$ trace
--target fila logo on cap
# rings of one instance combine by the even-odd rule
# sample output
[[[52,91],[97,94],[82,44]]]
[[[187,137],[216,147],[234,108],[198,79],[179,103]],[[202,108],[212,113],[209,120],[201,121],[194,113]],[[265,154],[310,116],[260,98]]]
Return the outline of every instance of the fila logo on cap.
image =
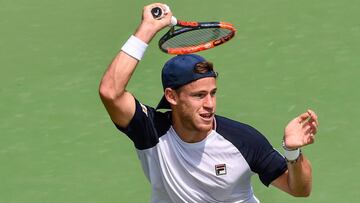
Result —
[[[226,170],[226,164],[217,164],[219,165],[215,165],[215,171],[217,176],[224,175],[226,175],[227,171]]]

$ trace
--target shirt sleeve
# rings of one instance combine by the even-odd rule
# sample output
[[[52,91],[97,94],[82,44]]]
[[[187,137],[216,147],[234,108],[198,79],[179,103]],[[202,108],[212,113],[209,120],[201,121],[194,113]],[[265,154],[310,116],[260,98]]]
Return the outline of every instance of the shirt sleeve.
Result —
[[[257,146],[253,152],[253,156],[248,158],[251,159],[251,166],[252,170],[258,174],[261,181],[264,185],[269,186],[271,183],[273,181],[284,173],[287,169],[287,165],[285,160],[283,156],[275,149],[273,147],[263,135],[259,132],[255,131],[253,136],[256,137],[257,142]]]
[[[264,185],[269,186],[271,182],[277,178],[281,175],[287,170],[287,166],[286,162],[284,158],[279,152],[275,150],[266,138],[266,137],[254,128],[248,125],[228,119],[223,117],[217,116],[217,120],[219,123],[217,130],[237,148],[241,153],[249,165],[252,171],[258,174],[261,181]]]
[[[136,109],[134,115],[128,126],[124,129],[116,124],[115,125],[119,130],[125,134],[132,140],[134,144],[137,149],[142,150],[150,148],[154,146],[158,143],[159,139],[157,131],[155,125],[156,112],[154,108],[141,104],[136,98],[135,101]]]

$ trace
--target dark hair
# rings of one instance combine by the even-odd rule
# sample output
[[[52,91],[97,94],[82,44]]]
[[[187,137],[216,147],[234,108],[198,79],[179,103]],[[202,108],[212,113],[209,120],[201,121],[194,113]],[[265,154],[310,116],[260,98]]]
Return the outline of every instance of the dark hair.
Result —
[[[199,74],[203,74],[207,72],[214,71],[213,64],[213,63],[205,61],[204,62],[200,62],[195,65],[194,72]]]
[[[215,79],[216,77],[217,79],[218,73],[214,71],[213,63],[212,62],[204,61],[202,62],[200,62],[196,64],[193,70],[193,71],[198,74],[202,74],[213,71],[216,73]],[[178,93],[179,93],[182,86],[178,86],[178,87],[171,88],[174,90]]]

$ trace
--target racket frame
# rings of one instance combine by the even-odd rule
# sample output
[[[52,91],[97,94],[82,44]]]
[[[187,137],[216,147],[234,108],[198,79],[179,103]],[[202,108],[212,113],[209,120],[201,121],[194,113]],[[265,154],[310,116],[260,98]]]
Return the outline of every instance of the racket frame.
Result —
[[[222,44],[228,41],[234,37],[236,30],[231,23],[223,22],[192,22],[177,20],[176,26],[178,26],[181,28],[175,29],[175,26],[172,26],[168,32],[161,37],[158,44],[160,49],[164,52],[170,54],[185,54],[192,53],[209,49]],[[168,40],[183,33],[201,29],[208,29],[211,28],[221,28],[225,29],[230,30],[229,34],[225,36],[202,44],[191,46],[175,48],[167,48],[169,49],[162,48],[162,45]]]

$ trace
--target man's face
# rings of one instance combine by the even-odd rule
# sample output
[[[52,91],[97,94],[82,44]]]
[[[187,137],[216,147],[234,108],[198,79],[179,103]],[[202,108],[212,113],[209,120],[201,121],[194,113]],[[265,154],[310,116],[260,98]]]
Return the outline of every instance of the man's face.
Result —
[[[184,127],[188,130],[194,131],[209,132],[213,127],[215,108],[216,110],[216,79],[213,77],[207,77],[195,81],[181,87],[177,92],[177,105],[173,107],[177,109],[175,111],[178,115],[183,128]]]

